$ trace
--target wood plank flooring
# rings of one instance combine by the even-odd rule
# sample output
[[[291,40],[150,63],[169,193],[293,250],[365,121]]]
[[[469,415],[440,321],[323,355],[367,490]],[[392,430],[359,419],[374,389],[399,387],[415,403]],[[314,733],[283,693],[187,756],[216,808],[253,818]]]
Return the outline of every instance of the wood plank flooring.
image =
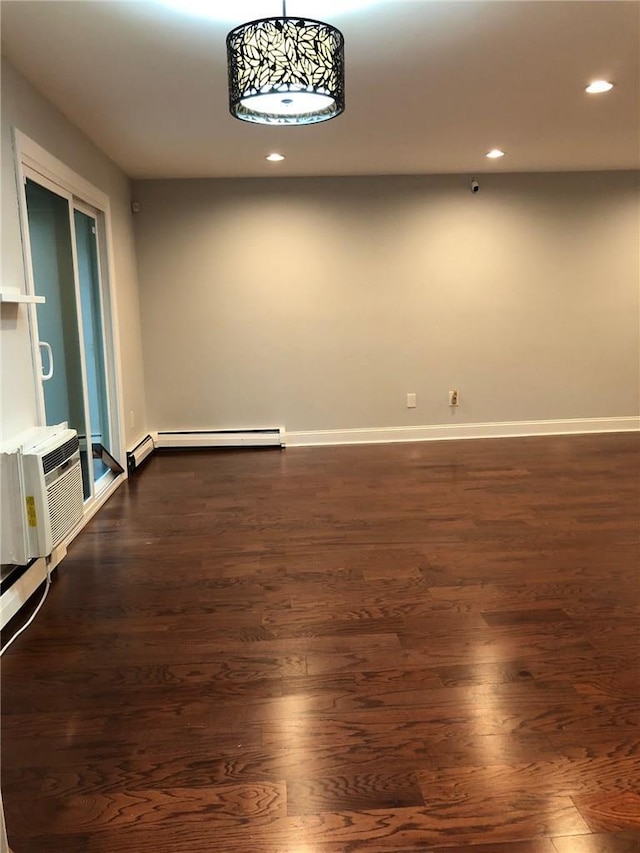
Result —
[[[638,853],[640,847],[640,435],[620,434],[246,452],[157,453],[142,471],[116,494],[73,543],[38,618],[2,659],[2,786],[10,841],[16,853],[408,853]]]

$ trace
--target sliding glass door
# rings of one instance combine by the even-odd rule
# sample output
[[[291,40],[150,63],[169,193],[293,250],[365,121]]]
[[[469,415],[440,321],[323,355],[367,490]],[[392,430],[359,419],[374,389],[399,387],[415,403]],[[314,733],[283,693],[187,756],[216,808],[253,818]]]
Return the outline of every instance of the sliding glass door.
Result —
[[[100,213],[40,176],[27,172],[25,190],[29,248],[34,293],[45,297],[45,303],[37,305],[37,339],[41,355],[44,420],[48,426],[64,422],[77,431],[80,441],[84,496],[89,501],[104,488],[122,468],[112,455],[111,437],[114,433],[113,406],[110,399],[108,361],[105,343],[104,305],[99,242]]]
[[[105,462],[105,451],[110,453],[109,404],[107,390],[100,274],[97,238],[98,224],[96,216],[75,206],[74,219],[82,320],[86,382],[91,430],[89,434],[93,461],[93,476],[96,483],[109,474],[110,468]]]

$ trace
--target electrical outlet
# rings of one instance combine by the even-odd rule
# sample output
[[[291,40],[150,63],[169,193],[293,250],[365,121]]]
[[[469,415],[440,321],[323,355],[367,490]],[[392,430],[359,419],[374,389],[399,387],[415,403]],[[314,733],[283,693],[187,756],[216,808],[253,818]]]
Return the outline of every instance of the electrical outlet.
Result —
[[[449,390],[449,406],[459,406],[459,393],[457,389]]]
[[[407,408],[416,408],[417,403],[416,400],[417,396],[416,393],[407,393]]]
[[[135,419],[134,410],[130,410],[130,428],[134,428],[135,424]]]

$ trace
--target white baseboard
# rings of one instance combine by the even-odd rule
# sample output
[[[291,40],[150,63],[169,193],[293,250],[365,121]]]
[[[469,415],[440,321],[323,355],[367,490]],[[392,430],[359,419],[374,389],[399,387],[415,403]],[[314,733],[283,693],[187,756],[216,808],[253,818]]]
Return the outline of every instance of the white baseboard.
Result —
[[[48,572],[53,571],[66,555],[68,546],[95,514],[115,491],[126,480],[126,473],[115,476],[89,509],[84,512],[83,516],[67,535],[54,549],[49,558],[38,558],[0,597],[0,627],[4,628],[9,621],[20,609],[37,589],[40,584],[46,580]]]
[[[384,443],[463,439],[494,438],[633,431],[640,430],[640,416],[632,417],[595,418],[482,423],[427,425],[408,427],[369,428],[357,429],[304,431],[286,432],[286,443],[288,447]]]
[[[43,557],[35,561],[2,595],[0,599],[0,625],[3,629],[11,619],[20,609],[47,578],[47,563]]]

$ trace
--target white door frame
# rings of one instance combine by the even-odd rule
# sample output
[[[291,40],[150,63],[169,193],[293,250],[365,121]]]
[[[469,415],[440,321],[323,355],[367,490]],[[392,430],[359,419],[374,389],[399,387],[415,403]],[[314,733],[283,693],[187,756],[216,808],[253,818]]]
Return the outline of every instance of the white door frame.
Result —
[[[81,296],[80,290],[74,216],[74,196],[62,189],[48,179],[44,178],[30,167],[24,165],[23,170],[24,177],[34,182],[68,202],[68,215],[71,243],[71,249],[78,331],[78,338],[85,433],[86,451],[88,455],[89,493],[88,501],[93,499],[95,492],[92,472],[91,441],[92,431],[90,419],[90,410],[87,393],[88,389]],[[39,382],[37,400],[38,414],[42,426],[46,424],[45,398],[43,381]],[[36,309],[32,327],[32,344],[41,356],[39,328]],[[28,270],[28,277],[31,289],[35,287],[32,264]],[[31,258],[30,233],[27,229],[24,242]]]
[[[35,296],[31,257],[25,187],[27,177],[69,200],[71,221],[74,205],[81,209],[83,203],[93,209],[92,215],[98,214],[103,231],[104,241],[98,240],[98,246],[103,243],[106,280],[101,276],[101,295],[103,314],[104,347],[108,356],[105,363],[113,434],[111,438],[113,453],[123,465],[126,458],[124,409],[122,395],[122,376],[116,291],[114,279],[114,257],[112,235],[110,199],[107,195],[95,187],[16,128],[14,134],[14,150],[18,189],[18,196],[27,292]],[[42,366],[38,342],[36,305],[28,305],[39,425],[45,425],[44,393],[40,377]],[[72,238],[75,279],[78,288],[76,246]],[[84,350],[81,345],[82,370],[85,377]],[[75,233],[73,220],[71,235]]]

